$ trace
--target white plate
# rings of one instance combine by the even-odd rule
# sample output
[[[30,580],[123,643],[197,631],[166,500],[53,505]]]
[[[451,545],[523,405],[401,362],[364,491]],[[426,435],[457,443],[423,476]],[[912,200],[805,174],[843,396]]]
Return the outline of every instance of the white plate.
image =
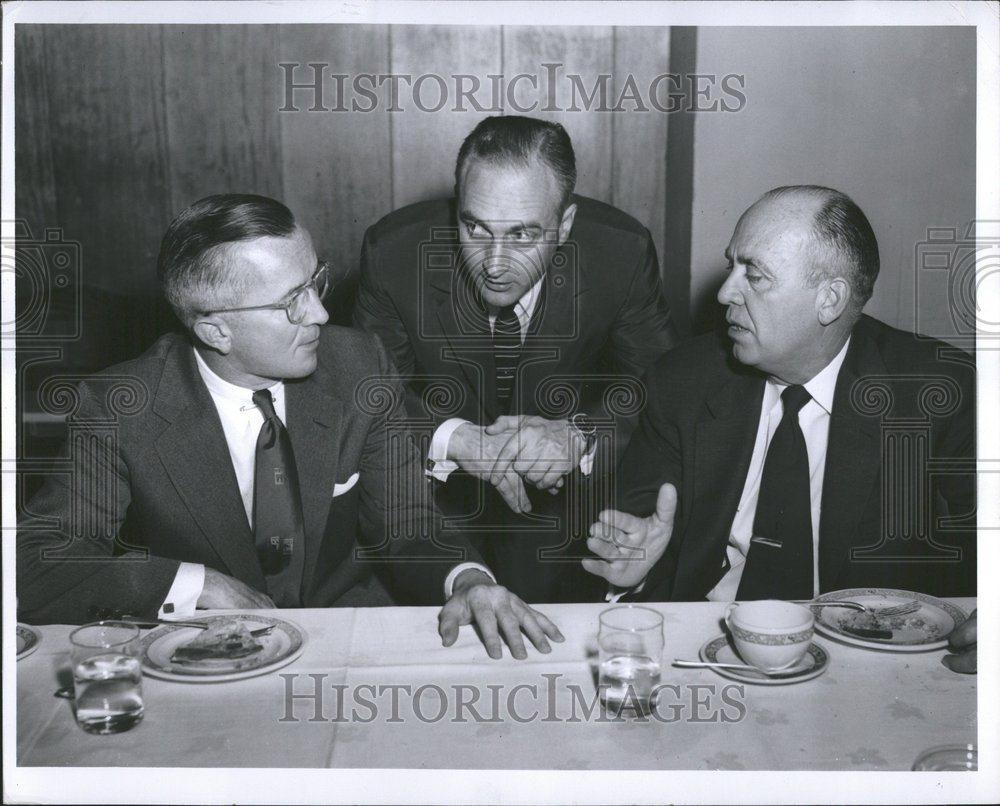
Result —
[[[808,665],[801,673],[785,677],[771,677],[760,671],[714,668],[710,670],[725,677],[750,684],[769,685],[784,685],[802,682],[813,679],[824,673],[829,665],[829,654],[817,644],[811,642],[801,662]],[[730,643],[727,635],[723,634],[707,642],[698,653],[703,662],[743,664],[747,662],[741,658]]]
[[[17,652],[16,659],[19,660],[33,653],[37,648],[41,640],[41,634],[32,627],[19,623],[16,626],[16,637],[17,641],[16,646]]]
[[[303,651],[307,638],[300,628],[286,621],[264,615],[248,614],[230,614],[188,619],[209,624],[221,621],[243,621],[249,631],[272,625],[275,627],[269,634],[256,638],[264,646],[261,651],[244,658],[229,660],[212,659],[185,663],[172,662],[171,657],[176,649],[202,631],[197,628],[178,625],[162,625],[143,637],[141,644],[141,659],[143,670],[149,676],[172,681],[202,683],[232,681],[269,673],[294,661]]]
[[[916,612],[893,618],[893,636],[889,639],[866,638],[846,633],[841,626],[859,611],[835,607],[812,608],[815,616],[815,629],[823,635],[855,646],[901,652],[920,652],[944,648],[948,644],[947,635],[968,616],[962,609],[950,603],[926,594],[901,590],[880,588],[855,588],[831,592],[819,596],[816,601],[854,601],[867,607],[880,608],[903,604],[917,600],[921,606]]]

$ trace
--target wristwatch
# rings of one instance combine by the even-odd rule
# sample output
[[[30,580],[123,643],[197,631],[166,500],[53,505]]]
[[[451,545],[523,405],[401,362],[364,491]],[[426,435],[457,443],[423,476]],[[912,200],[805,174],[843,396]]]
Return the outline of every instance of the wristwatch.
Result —
[[[585,445],[584,454],[589,454],[593,449],[596,443],[597,435],[597,428],[593,420],[586,414],[578,412],[571,417],[569,421],[571,426],[585,441]]]

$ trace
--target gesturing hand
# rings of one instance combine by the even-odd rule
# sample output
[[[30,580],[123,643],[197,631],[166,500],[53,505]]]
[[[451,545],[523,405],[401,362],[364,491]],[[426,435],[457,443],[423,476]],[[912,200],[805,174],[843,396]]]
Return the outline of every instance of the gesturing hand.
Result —
[[[666,482],[659,490],[655,514],[642,518],[614,510],[601,511],[598,522],[592,525],[587,547],[602,559],[584,559],[582,563],[585,570],[621,587],[632,587],[642,581],[662,555],[671,538],[677,502],[676,487]]]
[[[206,609],[268,609],[276,607],[275,603],[265,594],[247,585],[241,581],[206,566],[202,592],[197,601],[196,607]]]
[[[452,434],[448,447],[448,458],[456,463],[466,472],[483,480],[490,481],[513,512],[531,512],[531,504],[521,478],[512,470],[499,474],[493,473],[497,457],[509,438],[509,434],[487,435],[484,428],[467,423],[462,425]]]
[[[571,426],[567,420],[550,420],[537,416],[520,415],[500,417],[485,429],[486,436],[509,435],[500,451],[491,474],[491,481],[513,471],[540,489],[555,490],[563,477],[579,465],[586,445],[585,441]]]
[[[977,611],[973,611],[969,618],[955,628],[949,636],[949,649],[953,654],[946,655],[943,659],[943,663],[952,671],[971,674],[977,672]]]
[[[521,632],[525,633],[539,652],[550,653],[551,647],[547,638],[560,642],[565,639],[556,626],[543,614],[526,605],[521,599],[502,586],[498,585],[480,571],[471,569],[461,573],[455,583],[454,592],[439,614],[439,631],[444,647],[452,646],[457,639],[460,626],[476,623],[489,657],[500,660],[502,654],[501,633],[515,659],[525,659],[527,655]]]

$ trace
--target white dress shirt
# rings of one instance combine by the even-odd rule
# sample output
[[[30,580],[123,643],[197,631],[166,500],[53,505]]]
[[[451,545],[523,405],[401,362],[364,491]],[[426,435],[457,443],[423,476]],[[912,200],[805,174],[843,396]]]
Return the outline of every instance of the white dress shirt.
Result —
[[[252,400],[253,391],[226,381],[209,368],[197,350],[194,350],[199,372],[208,389],[219,415],[249,526],[253,529],[253,506],[256,442],[265,417]],[[172,585],[158,614],[159,618],[183,618],[192,616],[204,585],[204,565],[190,563],[181,563]],[[275,412],[282,422],[286,423],[284,384],[280,381],[269,387],[274,403]]]
[[[731,528],[724,566],[729,568],[706,598],[716,601],[733,601],[736,597],[750,543],[765,459],[770,442],[782,418],[783,411],[781,393],[788,386],[767,379],[765,386],[755,443],[743,491]],[[819,530],[830,418],[837,379],[849,345],[849,338],[840,351],[823,370],[803,385],[812,398],[799,410],[798,419],[806,445],[809,467],[812,535],[813,541],[813,596],[819,595],[818,550]]]

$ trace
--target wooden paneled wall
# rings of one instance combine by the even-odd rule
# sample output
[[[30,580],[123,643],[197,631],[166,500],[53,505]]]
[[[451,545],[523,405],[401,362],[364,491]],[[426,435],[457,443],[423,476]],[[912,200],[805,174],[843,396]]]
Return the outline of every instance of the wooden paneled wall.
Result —
[[[255,192],[282,198],[313,235],[318,253],[346,268],[356,268],[362,236],[368,226],[399,205],[451,193],[454,158],[464,135],[489,112],[443,110],[431,113],[414,108],[409,91],[400,92],[401,112],[387,112],[389,84],[378,89],[382,104],[372,112],[309,112],[311,90],[294,96],[299,112],[285,111],[283,62],[303,65],[294,75],[299,84],[311,76],[307,63],[323,63],[326,74],[438,74],[446,79],[458,73],[476,75],[487,88],[490,74],[544,76],[543,63],[560,62],[562,74],[577,73],[589,89],[601,74],[610,74],[613,95],[630,72],[641,88],[668,69],[670,31],[666,28],[371,26],[360,25],[202,26],[18,26],[16,30],[16,149],[17,214],[37,233],[55,226],[82,245],[84,285],[133,298],[156,298],[155,259],[162,233],[173,216],[194,200],[215,192]],[[563,122],[573,139],[578,157],[579,192],[619,205],[649,227],[663,256],[667,115],[655,111],[610,113],[594,110],[532,113]],[[159,334],[167,320],[156,319],[122,336],[124,354],[134,354]],[[569,107],[568,81],[559,81],[559,107]]]

